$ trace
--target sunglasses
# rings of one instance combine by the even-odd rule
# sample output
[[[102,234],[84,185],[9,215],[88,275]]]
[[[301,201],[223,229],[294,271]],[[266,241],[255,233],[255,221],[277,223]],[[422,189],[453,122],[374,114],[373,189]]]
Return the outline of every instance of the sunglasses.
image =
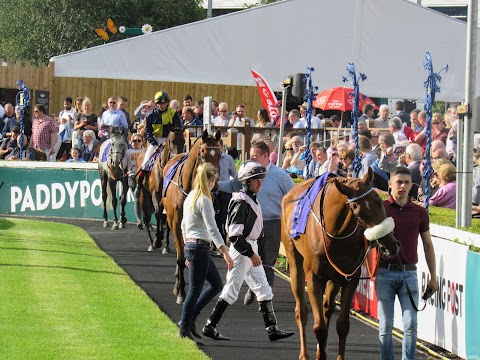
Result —
[[[109,104],[116,104],[116,102],[109,102]]]
[[[345,157],[341,157],[341,158],[338,159],[342,161],[343,161],[347,159]]]
[[[437,125],[441,123],[438,122],[433,122],[432,125]]]
[[[286,148],[286,151],[291,151],[295,149],[292,148]]]
[[[226,113],[229,111],[227,110],[220,110],[218,112],[222,113]]]
[[[140,143],[143,141],[140,139],[135,139],[133,140],[132,141],[132,142],[136,142]]]

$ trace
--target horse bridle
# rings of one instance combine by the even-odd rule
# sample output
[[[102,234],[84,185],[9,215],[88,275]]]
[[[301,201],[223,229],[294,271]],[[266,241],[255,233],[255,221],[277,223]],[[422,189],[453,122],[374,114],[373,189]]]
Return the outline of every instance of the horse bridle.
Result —
[[[350,204],[354,203],[370,194],[374,189],[373,187],[369,187],[365,192],[358,196],[353,198],[347,198],[346,204],[352,213],[357,222],[355,227],[353,231],[349,234],[345,236],[335,236],[329,233],[325,228],[323,214],[322,210],[324,202],[327,185],[331,184],[331,182],[327,182],[322,190],[320,201],[320,220],[316,215],[313,209],[313,204],[310,203],[310,210],[318,224],[320,225],[323,231],[323,234],[327,236],[332,239],[345,239],[353,236],[358,229],[359,225],[364,230],[367,228],[365,222],[358,217],[353,210]],[[344,273],[331,259],[328,253],[327,247],[325,239],[324,240],[325,253],[328,260],[332,267],[348,281],[352,281],[352,276],[359,270],[365,261],[367,257],[370,250],[377,246],[372,246],[373,241],[369,241],[364,255],[358,266],[349,274]],[[376,244],[379,245],[377,240],[375,240]]]

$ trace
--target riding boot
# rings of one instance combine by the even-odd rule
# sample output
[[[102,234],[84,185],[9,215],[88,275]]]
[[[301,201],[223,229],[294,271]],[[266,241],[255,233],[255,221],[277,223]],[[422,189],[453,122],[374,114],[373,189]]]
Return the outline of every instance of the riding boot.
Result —
[[[204,326],[202,331],[204,335],[213,339],[218,340],[229,340],[229,338],[222,335],[215,329],[222,316],[229,304],[223,299],[219,299],[216,304],[212,313],[207,321],[206,325]]]
[[[280,339],[287,338],[295,334],[294,332],[288,332],[278,329],[276,316],[275,315],[271,299],[266,301],[261,301],[260,304],[262,310],[264,321],[268,335],[270,341],[275,341]]]
[[[139,174],[138,181],[134,191],[134,195],[136,199],[138,199],[140,195],[144,179],[147,173],[147,171],[143,170],[141,170]]]
[[[186,330],[179,329],[178,337],[183,338],[188,338],[193,341],[199,346],[203,346],[204,344],[203,342],[195,338],[191,332],[190,329]]]
[[[244,301],[244,305],[248,305],[252,304],[255,299],[255,295],[251,289],[249,288],[246,294],[245,293]]]
[[[203,338],[202,337],[196,327],[196,320],[197,316],[194,316],[191,323],[190,330],[193,336],[194,336],[199,339]]]

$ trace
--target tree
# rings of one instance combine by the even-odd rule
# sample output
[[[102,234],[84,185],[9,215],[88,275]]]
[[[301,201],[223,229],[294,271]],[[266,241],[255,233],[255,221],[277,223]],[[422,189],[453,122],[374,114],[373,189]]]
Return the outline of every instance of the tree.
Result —
[[[244,4],[244,8],[247,9],[251,8],[265,5],[277,2],[277,0],[259,0],[257,3],[249,5],[248,4]]]
[[[103,44],[103,40],[95,35],[94,29],[104,27],[108,17],[112,18],[117,26],[135,27],[139,28],[146,23],[150,24],[155,31],[199,20],[205,17],[205,10],[201,8],[201,0],[159,0],[155,1],[139,0],[119,0],[108,2],[89,0],[0,0],[0,53],[3,57],[18,61],[28,61],[35,64],[48,62],[51,57]],[[117,34],[111,37],[111,41],[115,41],[125,38],[125,35]]]

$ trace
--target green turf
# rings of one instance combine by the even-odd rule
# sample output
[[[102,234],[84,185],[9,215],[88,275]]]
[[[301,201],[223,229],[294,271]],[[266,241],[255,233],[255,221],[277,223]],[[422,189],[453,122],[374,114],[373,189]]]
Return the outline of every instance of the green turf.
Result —
[[[178,338],[176,326],[126,274],[114,261],[99,249],[89,235],[81,229],[70,225],[29,220],[0,218],[0,359],[173,359],[209,359],[190,340]]]

